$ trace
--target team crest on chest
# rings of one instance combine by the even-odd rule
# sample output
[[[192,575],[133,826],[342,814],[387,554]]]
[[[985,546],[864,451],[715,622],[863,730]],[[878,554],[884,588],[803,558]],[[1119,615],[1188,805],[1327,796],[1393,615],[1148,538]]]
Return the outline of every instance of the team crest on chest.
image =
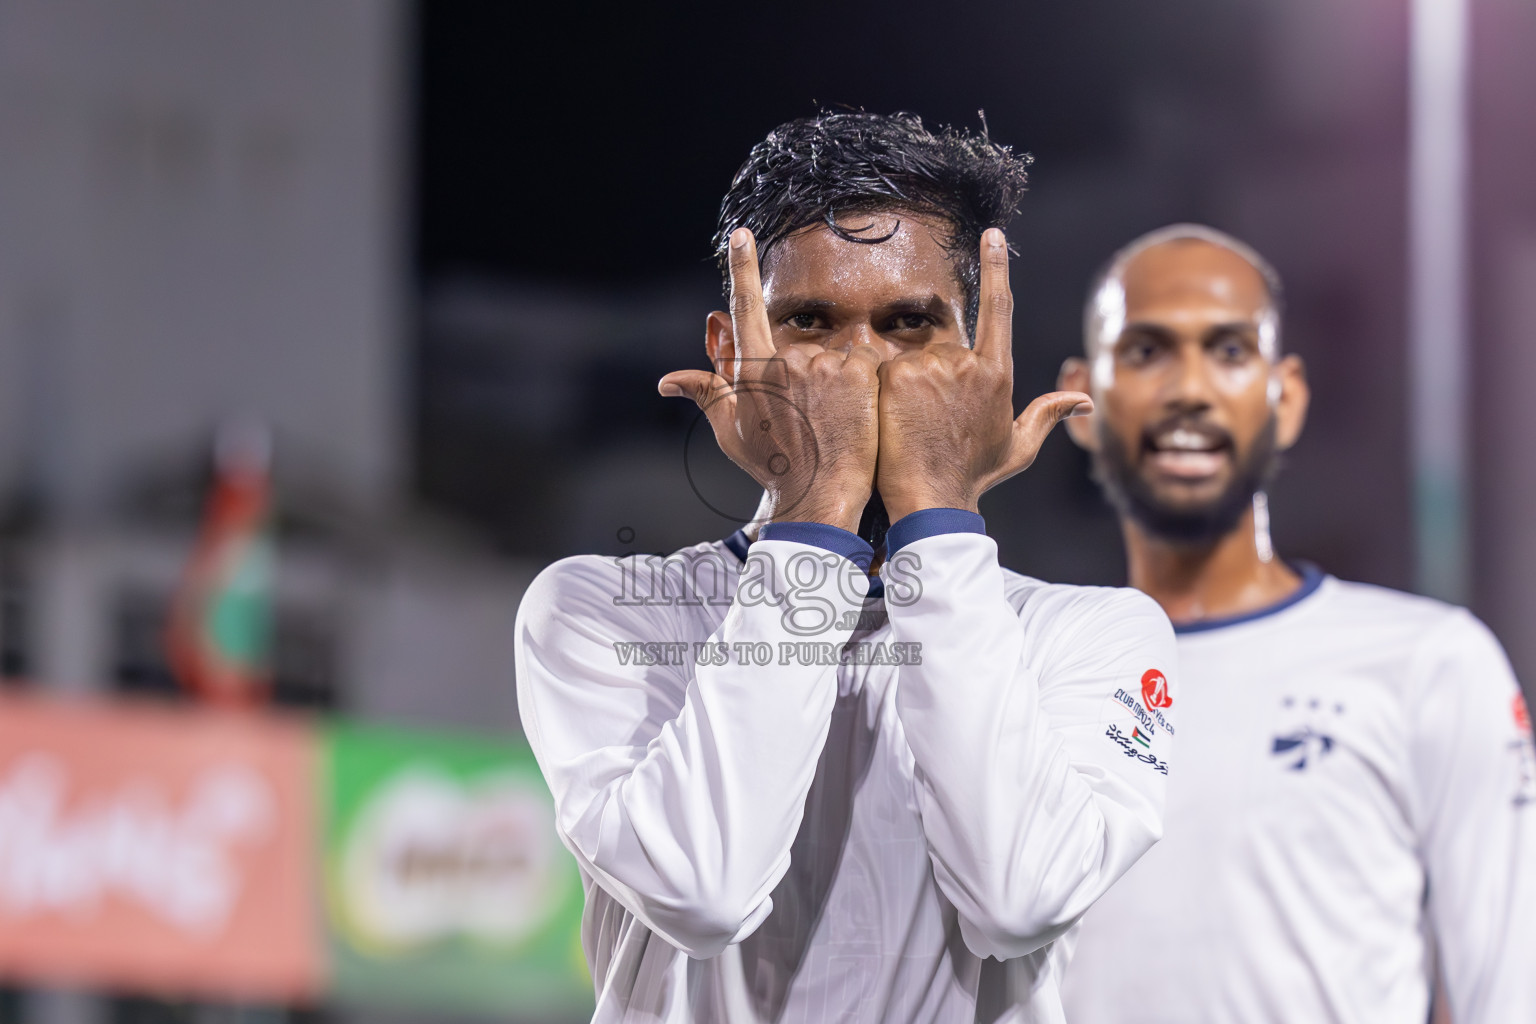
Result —
[[[1344,713],[1344,704],[1336,702],[1328,702],[1316,697],[1302,698],[1287,696],[1281,700],[1282,708],[1294,718],[1301,718],[1297,725],[1273,737],[1270,752],[1274,760],[1286,770],[1302,772],[1326,758],[1335,749],[1334,722]]]

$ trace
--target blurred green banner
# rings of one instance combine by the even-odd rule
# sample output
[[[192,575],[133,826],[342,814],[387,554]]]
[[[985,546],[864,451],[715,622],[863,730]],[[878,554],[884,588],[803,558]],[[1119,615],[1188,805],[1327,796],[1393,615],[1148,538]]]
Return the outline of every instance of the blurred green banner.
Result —
[[[350,723],[332,723],[321,731],[323,903],[331,973],[330,994],[344,1002],[514,1014],[521,1018],[569,1019],[591,1014],[593,992],[578,939],[583,898],[577,866],[555,836],[552,802],[530,751],[521,739],[478,739]]]

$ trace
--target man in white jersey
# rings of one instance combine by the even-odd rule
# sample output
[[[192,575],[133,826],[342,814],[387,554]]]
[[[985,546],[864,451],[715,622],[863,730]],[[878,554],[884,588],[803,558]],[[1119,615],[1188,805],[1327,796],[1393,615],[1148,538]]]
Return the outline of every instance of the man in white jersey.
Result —
[[[1135,591],[1053,586],[1003,571],[976,507],[982,492],[1028,465],[1053,424],[1088,401],[1083,394],[1046,394],[1014,419],[1005,224],[1022,192],[1025,160],[984,137],[926,130],[916,117],[845,113],[787,123],[754,148],[723,202],[717,244],[729,281],[730,311],[708,315],[705,347],[715,370],[675,371],[660,382],[662,394],[690,396],[706,413],[723,450],[766,489],[756,522],[728,539],[653,558],[570,557],[544,570],[522,601],[515,640],[522,721],[555,798],[559,833],[580,864],[587,895],[582,942],[597,987],[596,1021],[1060,1022],[1061,937],[1104,890],[1158,838],[1172,729],[1138,721],[1129,694],[1170,691],[1173,632],[1156,604]]]
[[[1095,414],[1070,424],[1074,439],[1094,454],[1096,475],[1120,514],[1132,583],[1159,601],[1176,626],[1181,667],[1179,762],[1168,792],[1165,838],[1085,916],[1063,992],[1072,1024],[1243,1022],[1421,1024],[1428,1016],[1437,959],[1455,1024],[1536,1022],[1536,762],[1521,693],[1496,638],[1467,611],[1424,598],[1346,581],[1272,556],[1263,488],[1282,452],[1301,432],[1309,396],[1301,362],[1280,352],[1280,284],[1272,268],[1246,245],[1206,227],[1177,225],[1143,236],[1116,255],[1095,285],[1086,317],[1086,360],[1068,360],[1061,384],[1092,392]]]

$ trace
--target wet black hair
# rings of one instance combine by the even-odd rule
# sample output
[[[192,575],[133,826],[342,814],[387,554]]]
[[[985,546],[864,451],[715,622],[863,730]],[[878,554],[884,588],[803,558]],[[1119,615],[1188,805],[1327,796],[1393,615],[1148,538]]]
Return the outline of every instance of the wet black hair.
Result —
[[[765,261],[771,249],[791,233],[821,221],[847,241],[873,245],[888,240],[894,232],[878,237],[839,224],[845,214],[903,210],[940,219],[952,226],[948,236],[942,240],[966,297],[966,333],[973,338],[979,302],[980,236],[989,227],[1004,227],[1016,211],[1026,187],[1030,154],[1018,154],[988,137],[984,117],[980,135],[948,127],[931,132],[914,113],[827,112],[781,124],[752,149],[722,201],[714,246],[729,296],[729,235],[742,226],[754,233],[760,260]]]

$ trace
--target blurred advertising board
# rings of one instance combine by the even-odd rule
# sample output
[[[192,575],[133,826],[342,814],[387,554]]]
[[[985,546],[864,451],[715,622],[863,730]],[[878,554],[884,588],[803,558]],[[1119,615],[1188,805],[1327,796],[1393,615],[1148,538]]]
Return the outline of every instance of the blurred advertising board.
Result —
[[[545,1015],[591,1010],[592,989],[578,937],[584,897],[576,865],[555,835],[553,803],[527,746],[354,725],[336,725],[324,733],[325,808],[325,897],[333,991],[344,1001],[439,1006]]]
[[[12,980],[278,1003],[333,1001],[564,1018],[590,1009],[592,995],[578,941],[582,898],[578,872],[554,833],[552,802],[523,740],[476,738],[264,714],[105,701],[61,701],[0,695],[0,975]]]
[[[0,700],[0,968],[13,977],[151,989],[180,989],[252,998],[297,999],[314,995],[319,983],[319,948],[312,919],[313,744],[307,730],[289,721],[80,703],[53,703],[8,697]]]

